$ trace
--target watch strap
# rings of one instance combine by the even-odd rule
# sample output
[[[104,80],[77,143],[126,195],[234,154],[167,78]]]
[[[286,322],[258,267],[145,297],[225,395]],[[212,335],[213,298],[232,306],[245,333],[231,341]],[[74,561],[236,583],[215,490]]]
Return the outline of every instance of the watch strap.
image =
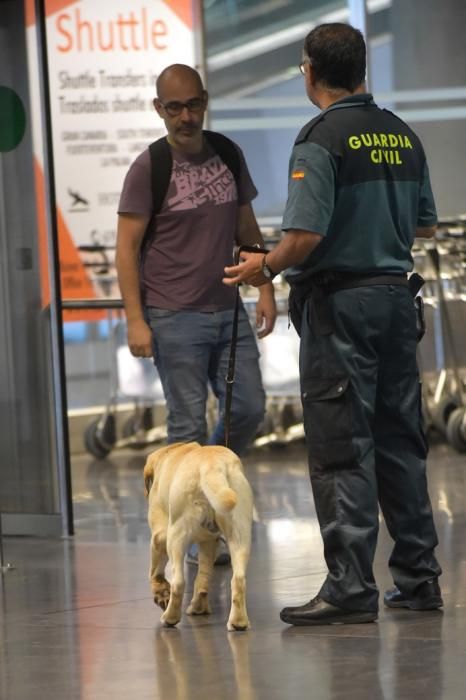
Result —
[[[264,275],[269,279],[272,280],[277,274],[278,273],[274,272],[268,264],[266,258],[267,258],[267,254],[263,256],[262,265],[262,269],[267,271],[268,274]]]

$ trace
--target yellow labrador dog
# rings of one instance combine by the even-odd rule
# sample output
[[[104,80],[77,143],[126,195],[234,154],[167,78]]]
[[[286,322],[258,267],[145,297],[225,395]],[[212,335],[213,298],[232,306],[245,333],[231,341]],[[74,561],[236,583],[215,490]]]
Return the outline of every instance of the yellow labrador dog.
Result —
[[[246,570],[250,553],[253,501],[251,488],[244,475],[240,459],[229,449],[219,446],[201,446],[197,443],[175,443],[157,450],[149,455],[144,470],[144,483],[149,501],[148,518],[151,531],[150,580],[155,603],[164,610],[161,620],[167,627],[179,623],[185,583],[184,576],[184,557],[190,542],[199,544],[198,570],[192,599],[186,613],[193,615],[209,614],[208,590],[215,558],[217,539],[222,532],[229,546],[233,572],[231,584],[231,608],[227,626],[228,630],[244,630],[250,627],[246,607]],[[172,568],[171,587],[165,576],[165,568],[169,558]]]

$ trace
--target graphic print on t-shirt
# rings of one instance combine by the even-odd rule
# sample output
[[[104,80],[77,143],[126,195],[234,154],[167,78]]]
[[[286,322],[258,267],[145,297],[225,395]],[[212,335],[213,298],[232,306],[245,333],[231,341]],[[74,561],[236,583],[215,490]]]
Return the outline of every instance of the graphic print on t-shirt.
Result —
[[[179,162],[174,159],[169,192],[167,200],[169,210],[174,211],[194,209],[207,203],[218,205],[233,201],[237,199],[236,187],[233,175],[219,156],[214,156],[200,165],[196,165],[187,161]]]

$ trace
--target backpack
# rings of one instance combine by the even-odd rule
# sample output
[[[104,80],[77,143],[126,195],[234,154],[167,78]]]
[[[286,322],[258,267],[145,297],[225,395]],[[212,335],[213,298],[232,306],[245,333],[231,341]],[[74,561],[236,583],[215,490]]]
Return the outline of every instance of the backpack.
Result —
[[[141,248],[141,259],[145,251],[151,237],[154,225],[154,220],[161,209],[170,183],[173,161],[171,149],[165,136],[150,144],[149,148],[151,167],[151,185],[153,204],[152,215],[145,233]],[[204,130],[203,134],[207,142],[230,170],[238,188],[241,168],[240,157],[236,146],[230,139],[220,133]]]
[[[173,163],[171,149],[165,136],[149,145],[151,165],[151,179],[153,203],[153,217],[159,213],[169,187]],[[222,134],[215,132],[204,130],[203,133],[206,140],[232,173],[238,187],[241,165],[238,151],[234,143],[228,138]]]

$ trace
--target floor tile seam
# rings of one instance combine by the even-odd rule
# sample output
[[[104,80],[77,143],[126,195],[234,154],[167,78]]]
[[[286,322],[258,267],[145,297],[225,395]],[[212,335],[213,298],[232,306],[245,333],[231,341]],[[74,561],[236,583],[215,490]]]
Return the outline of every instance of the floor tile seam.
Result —
[[[369,634],[348,634],[345,629],[345,634],[331,633],[326,633],[321,631],[317,632],[315,627],[306,628],[306,632],[294,634],[289,633],[285,636],[295,639],[301,637],[324,638],[328,639],[351,640],[358,639],[363,640],[370,639],[372,640],[377,639],[380,641],[389,643],[391,638],[385,635],[378,634],[379,630],[380,620],[377,624],[377,632]],[[417,642],[438,642],[443,646],[446,639],[439,637],[407,637],[403,636],[398,638],[404,642],[410,641]],[[330,627],[339,627],[338,625],[332,626]],[[466,649],[463,653],[466,655]],[[347,627],[347,625],[343,625],[342,626]]]
[[[326,570],[322,569],[314,573],[312,572],[293,575],[290,575],[274,578],[254,579],[251,577],[248,578],[248,582],[254,582],[254,584],[259,583],[262,581],[275,582],[279,581],[292,580],[309,577],[310,576],[315,576],[320,575],[318,576],[326,575]]]
[[[35,613],[35,615],[42,617],[46,617],[63,614],[98,608],[114,607],[130,603],[134,603],[144,601],[151,601],[152,599],[150,595],[134,599],[134,598],[110,602],[105,602],[88,605],[79,606],[55,610],[49,611],[45,611],[41,613]],[[25,620],[28,618],[21,618],[21,612],[18,617],[15,617],[15,621]]]

